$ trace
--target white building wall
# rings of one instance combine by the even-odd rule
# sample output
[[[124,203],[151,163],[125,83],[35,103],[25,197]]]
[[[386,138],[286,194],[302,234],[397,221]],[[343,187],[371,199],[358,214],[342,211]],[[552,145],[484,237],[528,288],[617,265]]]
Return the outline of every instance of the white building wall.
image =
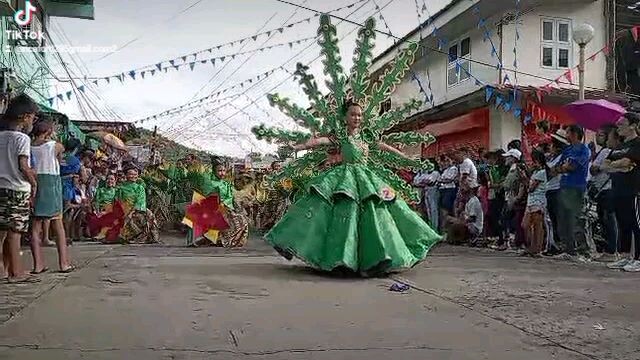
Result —
[[[590,56],[604,47],[607,42],[606,20],[604,14],[605,0],[568,3],[562,2],[550,3],[537,7],[521,19],[520,30],[520,39],[518,43],[518,70],[524,73],[529,73],[546,78],[554,79],[562,75],[566,70],[555,70],[543,68],[541,61],[541,22],[543,18],[559,18],[571,21],[572,28],[582,23],[588,23],[596,29],[594,38],[586,47],[586,57]],[[606,73],[606,57],[600,53],[593,62],[588,61],[586,65],[585,78],[585,86],[603,89],[607,88]],[[513,51],[515,40],[515,24],[512,23],[503,27],[503,43],[504,63],[507,68],[512,69],[515,57]],[[518,73],[518,83],[527,85],[540,86],[547,85],[549,81]],[[579,63],[579,47],[571,38],[572,52],[570,67],[575,68]],[[574,84],[578,83],[578,70],[573,68],[574,76]],[[513,79],[514,72],[508,71],[509,76]],[[561,87],[572,87],[568,84],[562,84]]]
[[[536,5],[527,5],[526,1],[522,2],[525,13],[521,16],[518,24],[520,36],[518,43],[518,84],[522,86],[540,86],[548,84],[549,80],[540,79],[535,77],[554,79],[563,74],[566,70],[543,69],[541,61],[541,19],[546,17],[567,19],[571,21],[572,27],[584,22],[591,24],[596,30],[595,36],[586,49],[587,57],[604,47],[607,40],[604,12],[604,0],[574,0],[566,2],[545,1]],[[489,41],[484,41],[484,29],[478,29],[476,21],[463,23],[471,26],[465,29],[460,26],[445,27],[445,23],[454,20],[454,15],[445,14],[434,23],[441,29],[440,35],[451,43],[467,37],[471,39],[471,59],[493,65],[489,66],[475,63],[471,64],[471,74],[483,83],[489,85],[497,85],[501,77],[508,73],[512,83],[515,79],[514,71],[504,70],[501,76],[496,68],[497,58],[491,55],[491,46]],[[454,86],[447,86],[447,70],[448,58],[445,53],[427,52],[426,56],[418,59],[412,68],[421,80],[426,90],[429,78],[434,97],[433,106],[438,106],[472,93],[482,88],[473,78]],[[490,113],[490,148],[504,148],[508,142],[521,136],[521,120],[492,106]],[[497,23],[509,12],[513,13],[515,9],[505,7],[504,11],[486,20],[487,27],[492,35],[492,40],[498,52],[502,54],[503,64],[506,69],[514,69],[515,26],[513,22],[502,27],[502,39],[498,36]],[[587,62],[585,82],[587,87],[606,88],[606,58],[601,54],[592,62]],[[409,73],[391,96],[392,107],[398,106],[413,98],[424,100],[424,96],[419,93],[418,86]],[[477,0],[460,2],[450,12],[469,11]],[[572,41],[572,48],[570,68],[574,68],[579,62],[579,47]],[[425,40],[430,47],[437,48],[437,42],[432,38]],[[390,54],[375,64],[374,68],[390,60]],[[420,112],[433,107],[425,102]],[[578,83],[578,72],[574,69],[574,83]],[[440,49],[447,53],[449,45],[445,45]],[[480,1],[480,7],[484,7],[488,0]],[[423,34],[429,34],[432,29],[426,29]],[[561,87],[573,87],[566,84]],[[504,3],[513,4],[512,0]]]

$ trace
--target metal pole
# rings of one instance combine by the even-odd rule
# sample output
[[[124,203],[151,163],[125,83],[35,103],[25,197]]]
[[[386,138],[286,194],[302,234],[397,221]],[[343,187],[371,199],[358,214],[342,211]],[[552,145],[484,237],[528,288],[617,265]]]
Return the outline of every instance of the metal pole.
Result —
[[[585,100],[585,81],[584,77],[585,69],[585,50],[586,44],[579,44],[580,53],[579,56],[579,69],[578,67],[579,73],[579,100]]]

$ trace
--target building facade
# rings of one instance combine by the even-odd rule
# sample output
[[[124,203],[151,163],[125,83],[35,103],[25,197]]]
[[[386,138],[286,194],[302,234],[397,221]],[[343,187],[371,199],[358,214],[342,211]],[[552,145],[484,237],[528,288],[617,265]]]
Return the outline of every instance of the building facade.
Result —
[[[53,76],[50,64],[55,61],[55,55],[44,48],[52,45],[49,30],[50,18],[55,17],[94,19],[94,9],[93,0],[0,0],[0,74],[2,81],[2,100],[5,106],[7,101],[10,97],[23,92],[30,96],[44,107],[49,106],[49,81]],[[14,19],[15,13],[26,9],[28,7],[33,7],[32,18],[28,25],[19,25]]]
[[[398,50],[408,41],[419,41],[428,49],[418,56],[412,68],[415,75],[420,79],[427,94],[421,93],[412,74],[408,74],[392,95],[391,106],[397,106],[412,98],[423,99],[430,98],[419,112],[403,123],[402,127],[431,133],[437,137],[437,143],[426,149],[408,149],[409,154],[431,156],[446,153],[461,146],[490,149],[503,148],[512,140],[521,138],[527,110],[533,103],[548,109],[544,114],[552,114],[554,109],[577,99],[579,47],[573,40],[572,32],[577,25],[585,23],[592,25],[595,30],[594,38],[586,45],[587,60],[585,78],[587,96],[604,96],[616,91],[613,46],[602,51],[609,44],[614,44],[630,31],[616,27],[615,0],[520,0],[517,9],[515,0],[453,0],[442,10],[374,60],[374,71],[381,72]],[[523,109],[521,113],[510,111],[487,101],[487,85],[508,99],[515,92],[517,96],[509,107]],[[541,100],[539,89],[548,85],[550,92]]]

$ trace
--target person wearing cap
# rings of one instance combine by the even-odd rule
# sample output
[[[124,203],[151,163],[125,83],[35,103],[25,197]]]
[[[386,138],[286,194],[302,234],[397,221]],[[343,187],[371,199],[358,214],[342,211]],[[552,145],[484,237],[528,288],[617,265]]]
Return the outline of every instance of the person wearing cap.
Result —
[[[562,244],[558,244],[559,238],[558,231],[559,225],[558,221],[560,181],[562,176],[561,174],[553,174],[549,173],[546,186],[547,208],[551,224],[550,236],[548,237],[547,246],[544,255],[555,255],[563,251],[559,247],[563,248]],[[564,150],[569,144],[565,130],[560,129],[550,136],[551,142],[548,156],[547,168],[552,169],[559,165]]]
[[[505,230],[511,230],[515,235],[514,247],[523,247],[526,241],[524,232],[522,226],[526,205],[527,193],[526,179],[522,179],[521,170],[524,165],[521,161],[522,159],[522,153],[514,147],[501,155],[505,158],[506,165],[510,167],[503,183],[503,187],[505,191],[506,201],[503,222],[505,226]],[[498,245],[500,250],[506,249],[509,245],[505,238],[504,231],[500,236]]]
[[[564,245],[566,253],[571,256],[577,256],[579,251],[581,255],[590,256],[589,251],[581,222],[581,218],[587,184],[587,177],[591,155],[589,148],[583,143],[584,135],[584,129],[577,125],[570,125],[567,129],[567,138],[570,144],[563,152],[559,164],[552,169],[552,174],[562,174],[560,181],[558,222],[560,225],[558,229],[559,242]]]

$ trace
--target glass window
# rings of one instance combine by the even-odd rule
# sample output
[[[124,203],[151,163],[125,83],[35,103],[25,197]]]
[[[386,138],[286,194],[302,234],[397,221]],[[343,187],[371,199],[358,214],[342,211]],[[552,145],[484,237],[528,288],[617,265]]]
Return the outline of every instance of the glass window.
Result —
[[[553,48],[547,47],[543,47],[542,52],[542,65],[546,67],[553,67]]]
[[[458,83],[458,77],[455,65],[451,67],[449,67],[447,73],[447,82],[449,86],[450,86],[454,85]]]
[[[558,41],[568,43],[569,41],[569,24],[567,23],[558,23]]]
[[[462,81],[468,79],[470,76],[470,61],[460,61],[461,68],[459,72],[460,81]]]
[[[554,28],[553,24],[554,25],[553,21],[543,21],[542,26],[542,35],[543,41],[553,41],[554,39],[553,33]]]
[[[467,39],[462,40],[460,44],[460,57],[465,57],[470,55],[470,38],[465,38]]]
[[[449,49],[449,62],[455,62],[457,58],[458,54],[458,48],[457,44],[452,46]]]
[[[563,68],[569,68],[569,50],[567,49],[559,49],[558,52],[558,67]]]

